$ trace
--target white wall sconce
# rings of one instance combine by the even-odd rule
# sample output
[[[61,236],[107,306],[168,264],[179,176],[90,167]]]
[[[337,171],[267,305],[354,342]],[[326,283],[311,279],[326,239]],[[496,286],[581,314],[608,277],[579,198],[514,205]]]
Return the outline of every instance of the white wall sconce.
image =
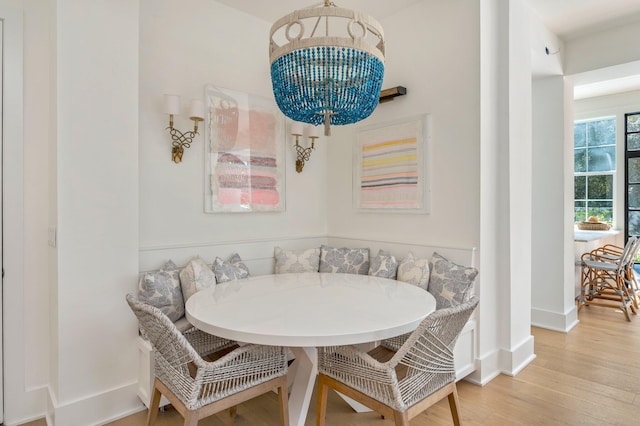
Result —
[[[164,94],[165,113],[169,114],[169,129],[172,140],[172,160],[176,163],[180,163],[184,152],[184,148],[189,148],[195,137],[198,133],[198,123],[204,120],[204,106],[203,101],[196,99],[191,101],[189,112],[189,118],[194,121],[194,131],[182,132],[174,127],[174,115],[179,115],[180,109],[180,96],[176,95],[172,95]]]
[[[315,148],[315,140],[320,137],[321,131],[321,126],[308,125],[304,126],[302,122],[293,121],[291,124],[290,131],[293,136],[295,136],[295,146],[297,154],[296,163],[296,169],[297,173],[301,173],[303,169],[305,162],[309,161],[311,153]],[[304,135],[305,128],[309,139],[311,140],[310,146],[304,147],[300,144],[299,138]]]

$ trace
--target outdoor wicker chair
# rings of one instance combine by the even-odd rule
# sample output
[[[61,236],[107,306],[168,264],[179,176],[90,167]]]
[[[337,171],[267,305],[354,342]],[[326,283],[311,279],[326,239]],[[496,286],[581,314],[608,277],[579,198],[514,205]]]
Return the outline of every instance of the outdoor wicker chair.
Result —
[[[184,426],[195,426],[200,419],[226,409],[233,409],[236,405],[277,388],[279,397],[279,406],[281,425],[288,426],[287,363],[286,353],[283,347],[263,346],[250,344],[235,348],[218,359],[211,362],[202,358],[205,353],[217,349],[232,349],[235,342],[219,338],[197,330],[183,335],[166,315],[156,308],[138,301],[133,295],[129,294],[125,298],[138,319],[142,332],[152,345],[155,362],[155,375],[153,395],[149,408],[148,425],[155,425],[161,396],[164,395],[185,420]]]
[[[634,268],[636,258],[640,249],[640,239],[636,236],[630,236],[627,241],[627,244],[631,245],[630,259],[625,270],[625,280],[627,289],[633,294],[633,302],[637,310],[638,308],[638,297],[640,293],[640,288],[638,284]],[[613,244],[607,244],[591,251],[591,254],[595,254],[599,260],[617,263],[621,258],[624,253],[624,248]]]
[[[447,396],[455,425],[459,425],[458,396],[456,387],[453,349],[460,333],[478,303],[478,299],[474,295],[471,300],[455,307],[437,310],[426,318],[396,351],[392,339],[383,341],[382,345],[366,353],[351,346],[338,346],[318,348],[318,360],[319,364],[317,426],[325,426],[327,392],[329,387],[361,403],[388,418],[394,418],[397,426],[409,426],[409,420]]]
[[[581,276],[581,290],[579,301],[578,310],[587,305],[595,305],[620,309],[625,315],[627,321],[631,321],[630,312],[637,313],[638,307],[635,291],[636,286],[635,277],[631,271],[635,257],[640,247],[638,237],[631,237],[618,255],[609,251],[605,252],[601,248],[585,253],[581,256],[582,271]]]

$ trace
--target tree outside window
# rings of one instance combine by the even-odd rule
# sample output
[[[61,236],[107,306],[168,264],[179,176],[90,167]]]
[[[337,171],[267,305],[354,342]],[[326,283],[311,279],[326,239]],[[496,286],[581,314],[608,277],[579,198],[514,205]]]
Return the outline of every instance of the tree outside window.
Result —
[[[626,195],[627,197],[625,206],[626,212],[626,236],[640,235],[640,112],[625,114],[625,142],[626,176]]]
[[[574,217],[575,222],[583,221],[592,216],[598,217],[600,221],[612,223],[613,217],[613,186],[616,169],[616,117],[606,117],[587,121],[575,121],[574,126]]]

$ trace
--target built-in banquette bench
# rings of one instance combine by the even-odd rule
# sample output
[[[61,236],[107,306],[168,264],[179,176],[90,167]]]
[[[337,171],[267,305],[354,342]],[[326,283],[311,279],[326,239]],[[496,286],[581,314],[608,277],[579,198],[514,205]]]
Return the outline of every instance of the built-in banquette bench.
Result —
[[[236,242],[229,242],[201,245],[192,245],[150,248],[142,248],[139,253],[139,264],[141,275],[147,272],[157,270],[169,260],[182,267],[197,255],[211,265],[216,257],[226,258],[233,253],[238,253],[252,275],[273,274],[275,269],[274,248],[279,247],[284,250],[299,250],[323,246],[358,248],[369,248],[371,259],[382,249],[392,254],[399,262],[411,253],[418,259],[430,258],[435,252],[460,265],[474,267],[478,264],[476,248],[452,248],[424,245],[341,237],[307,237],[299,238]],[[476,370],[478,348],[476,311],[461,333],[455,349],[455,363],[458,381]],[[152,350],[150,343],[139,336],[137,342],[139,351],[138,368],[138,396],[148,407],[152,388],[154,364],[151,354]],[[473,293],[478,294],[479,280],[475,280]],[[164,398],[160,405],[165,405],[168,403]]]

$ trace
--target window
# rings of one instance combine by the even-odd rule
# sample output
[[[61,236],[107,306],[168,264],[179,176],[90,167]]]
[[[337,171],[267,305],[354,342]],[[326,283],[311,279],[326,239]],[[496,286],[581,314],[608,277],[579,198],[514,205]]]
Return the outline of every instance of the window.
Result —
[[[598,217],[602,221],[611,223],[613,219],[614,189],[614,184],[616,168],[616,117],[605,117],[586,121],[575,121],[574,126],[574,218],[576,222],[583,221],[592,216]]]
[[[626,199],[625,206],[627,218],[625,232],[626,236],[636,235],[640,235],[640,112],[631,113],[625,114],[625,147],[626,169]]]

